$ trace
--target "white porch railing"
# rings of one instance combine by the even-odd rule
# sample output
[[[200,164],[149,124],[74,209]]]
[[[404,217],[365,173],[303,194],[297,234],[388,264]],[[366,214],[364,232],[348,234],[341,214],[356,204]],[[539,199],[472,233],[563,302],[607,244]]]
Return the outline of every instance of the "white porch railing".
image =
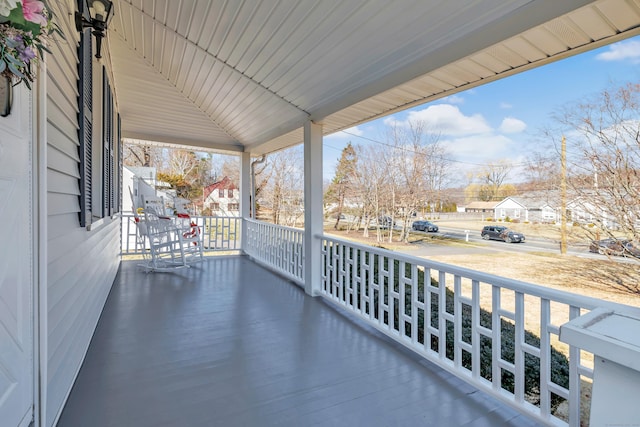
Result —
[[[236,217],[225,217],[195,216],[190,219],[195,222],[200,229],[200,239],[204,252],[223,251],[236,251],[241,249],[240,235],[241,231],[242,218]],[[121,251],[122,255],[139,255],[150,249],[140,244],[136,238],[137,228],[133,214],[124,214],[122,217],[122,236]]]
[[[304,280],[304,247],[303,243],[304,235],[304,230],[276,225],[260,221],[245,219],[247,227],[247,233],[244,250],[249,255],[256,260],[267,265],[278,272],[301,284]]]
[[[640,317],[640,309],[517,281],[423,259],[322,235],[322,284],[321,295],[329,301],[354,314],[401,344],[483,391],[548,425],[577,427],[581,425],[581,404],[581,389],[593,380],[593,354],[558,341],[560,326],[598,307]],[[300,284],[304,284],[304,230],[280,226],[246,218],[246,234],[243,239],[243,250],[254,259]],[[203,244],[213,250],[241,249],[238,239],[242,218],[197,217],[196,221],[210,237]],[[123,231],[135,237],[135,224],[125,216]],[[123,241],[123,253],[140,253],[142,248],[126,249]]]
[[[593,355],[558,341],[559,326],[597,307],[603,307],[639,315],[640,309],[585,297],[388,251],[324,236],[322,254],[322,293],[324,297],[356,315],[397,341],[471,384],[548,425],[580,426],[581,386],[593,378]],[[568,412],[559,416],[556,410],[561,404],[566,407],[568,401]]]

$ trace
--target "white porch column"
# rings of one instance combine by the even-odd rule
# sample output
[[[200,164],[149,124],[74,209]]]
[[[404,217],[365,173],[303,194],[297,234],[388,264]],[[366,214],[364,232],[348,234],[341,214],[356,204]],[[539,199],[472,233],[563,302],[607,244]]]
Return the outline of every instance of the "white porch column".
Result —
[[[304,246],[304,276],[306,293],[313,296],[320,294],[321,286],[321,236],[323,232],[323,196],[322,125],[310,121],[304,124],[304,213],[305,223]]]
[[[640,419],[640,408],[637,401],[640,391],[640,319],[628,314],[609,311],[601,307],[560,326],[560,341],[570,344],[594,354],[594,366],[592,396],[590,418],[590,426],[596,427],[615,426],[637,426]],[[574,417],[577,421],[579,408],[575,408]]]
[[[244,251],[246,247],[247,235],[247,225],[245,220],[250,217],[251,202],[250,197],[251,192],[250,188],[251,176],[251,156],[249,152],[244,152],[241,154],[240,169],[240,181],[239,185],[240,197],[240,216],[242,220],[241,223],[240,248]]]

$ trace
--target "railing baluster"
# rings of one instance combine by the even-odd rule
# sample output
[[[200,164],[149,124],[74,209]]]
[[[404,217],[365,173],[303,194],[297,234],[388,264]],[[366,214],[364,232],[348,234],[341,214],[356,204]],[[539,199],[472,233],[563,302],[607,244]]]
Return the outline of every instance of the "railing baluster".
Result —
[[[543,415],[550,414],[551,408],[551,398],[549,388],[551,380],[551,354],[550,333],[549,329],[550,321],[550,303],[549,299],[541,298],[540,317],[540,386],[540,408]]]
[[[411,266],[411,294],[410,298],[411,308],[411,340],[413,345],[416,346],[418,343],[419,315],[418,302],[418,293],[419,283],[418,276],[419,274],[417,265],[413,264]],[[423,310],[425,314],[427,312]]]
[[[492,385],[495,392],[500,391],[501,387],[501,374],[500,361],[502,360],[501,353],[501,320],[500,316],[501,302],[500,287],[492,285]]]
[[[389,257],[384,257],[387,264],[387,281],[386,285],[388,298],[387,299],[388,318],[388,322],[389,330],[393,332],[395,331],[395,323],[396,319],[395,312],[395,280],[396,274],[393,258]]]
[[[580,349],[571,345],[569,352],[570,373],[569,382],[569,427],[580,427],[580,411],[581,381],[579,373],[580,361]],[[581,308],[571,305],[569,308],[569,320],[572,320],[580,316]]]
[[[481,360],[480,354],[481,344],[481,336],[479,330],[481,328],[480,319],[481,319],[480,312],[480,285],[478,280],[472,280],[472,303],[471,307],[472,313],[472,332],[471,336],[472,354],[472,375],[477,381],[480,377],[481,369],[480,370]]]
[[[462,364],[462,312],[461,291],[461,277],[455,274],[454,279],[454,363],[457,368],[461,368]]]
[[[432,331],[431,317],[432,309],[431,272],[431,268],[425,268],[424,279],[424,290],[423,288],[424,295],[423,297],[425,306],[424,321],[424,348],[425,352],[432,352],[433,350],[431,345]]]
[[[400,261],[398,270],[396,274],[398,277],[398,306],[397,311],[398,313],[397,318],[398,328],[398,332],[401,336],[405,336],[405,323],[406,303],[405,299],[406,289],[406,278],[405,280],[406,265],[404,261]],[[395,287],[394,285],[394,302],[395,300]],[[394,316],[395,314],[395,308],[394,311]],[[394,324],[395,326],[395,319]]]
[[[520,292],[515,292],[515,346],[514,357],[515,373],[514,371],[515,381],[514,392],[516,401],[520,402],[524,402],[525,374],[525,356],[523,348],[525,336],[524,331],[524,294]]]
[[[446,337],[447,333],[446,314],[446,272],[442,271],[439,271],[438,308],[439,329],[438,349],[440,359],[446,359]]]

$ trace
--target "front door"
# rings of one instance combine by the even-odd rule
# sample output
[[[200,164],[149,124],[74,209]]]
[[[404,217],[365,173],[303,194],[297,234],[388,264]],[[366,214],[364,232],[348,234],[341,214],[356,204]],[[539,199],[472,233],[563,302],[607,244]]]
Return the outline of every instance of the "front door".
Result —
[[[28,92],[21,85],[14,88],[14,100],[12,112],[8,117],[0,117],[0,425],[8,427],[28,426],[32,419],[33,397],[33,282],[33,262],[31,188],[31,137],[30,100]]]

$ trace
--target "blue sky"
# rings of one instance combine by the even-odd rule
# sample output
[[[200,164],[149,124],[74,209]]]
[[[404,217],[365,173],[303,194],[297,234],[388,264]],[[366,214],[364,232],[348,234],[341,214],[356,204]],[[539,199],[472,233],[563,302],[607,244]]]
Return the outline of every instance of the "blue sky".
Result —
[[[440,132],[440,138],[456,161],[456,168],[463,170],[474,169],[475,165],[503,159],[507,159],[517,165],[522,163],[528,153],[544,145],[541,128],[554,124],[550,116],[566,104],[572,104],[600,92],[626,83],[640,81],[640,36],[617,43],[522,73],[432,102],[325,137],[324,142],[324,178],[330,180],[333,176],[342,149],[350,140],[354,145],[376,144],[366,139],[384,141],[383,132],[386,122],[395,121],[401,124],[410,119],[424,120],[430,128]]]

